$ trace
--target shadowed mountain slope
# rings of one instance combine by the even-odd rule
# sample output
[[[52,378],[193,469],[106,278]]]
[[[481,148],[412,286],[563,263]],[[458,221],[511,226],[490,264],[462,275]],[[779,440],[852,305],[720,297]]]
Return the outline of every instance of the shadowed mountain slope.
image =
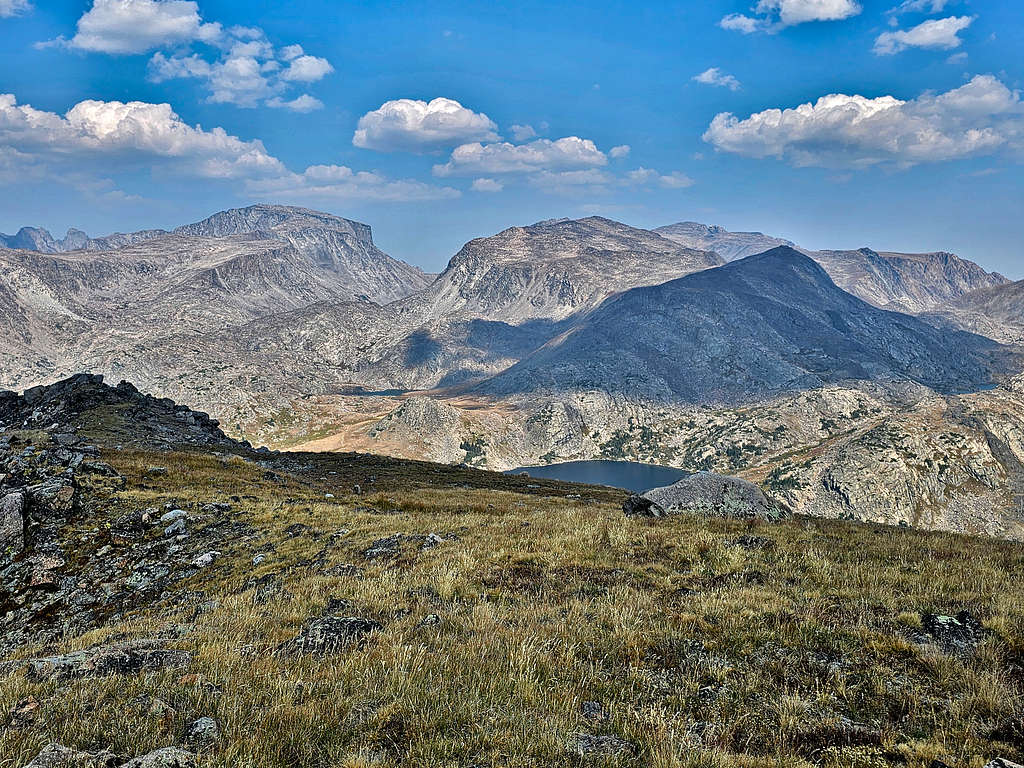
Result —
[[[828,382],[852,379],[907,378],[946,393],[983,387],[991,382],[990,354],[997,346],[994,342],[967,334],[948,335],[915,318],[881,310],[839,289],[817,263],[789,247],[779,247],[763,254],[657,286],[630,291],[605,303],[578,325],[525,360],[481,386],[482,391],[499,394],[548,389],[599,389],[650,398],[709,404],[735,402],[789,390],[813,388]]]

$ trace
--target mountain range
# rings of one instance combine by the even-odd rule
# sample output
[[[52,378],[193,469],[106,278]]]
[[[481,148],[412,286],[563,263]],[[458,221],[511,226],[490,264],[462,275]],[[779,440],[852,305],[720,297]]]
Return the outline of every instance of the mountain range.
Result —
[[[792,505],[827,514],[916,523],[927,505],[934,527],[969,528],[960,512],[965,487],[992,509],[1012,508],[1024,491],[1011,456],[1024,468],[1024,440],[1017,442],[1017,384],[1024,313],[1024,289],[950,253],[905,254],[860,250],[809,251],[779,238],[687,222],[647,231],[600,217],[539,222],[468,242],[436,277],[388,256],[374,245],[369,226],[302,208],[261,205],[224,212],[176,229],[92,238],[75,231],[59,242],[41,230],[22,229],[0,252],[1,385],[24,389],[83,369],[133,381],[144,390],[210,411],[232,434],[279,447],[348,448],[503,468],[560,460],[607,456],[745,473],[762,483],[782,483]],[[871,479],[843,475],[828,461],[865,451],[849,440],[884,423],[906,427],[896,459],[910,501],[881,507],[846,486]],[[974,456],[929,442],[938,422],[974,447]],[[1005,413],[1000,427],[982,417],[995,410]],[[806,454],[806,468],[790,466],[796,454]]]

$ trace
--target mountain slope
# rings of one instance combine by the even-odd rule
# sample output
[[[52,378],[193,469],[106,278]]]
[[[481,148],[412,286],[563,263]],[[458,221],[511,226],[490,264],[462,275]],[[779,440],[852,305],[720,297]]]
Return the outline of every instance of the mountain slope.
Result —
[[[825,268],[837,285],[874,305],[897,311],[915,314],[933,311],[951,306],[968,293],[976,290],[1006,284],[1006,278],[996,273],[989,273],[976,264],[947,252],[909,254],[885,252],[879,253],[866,248],[855,251],[820,251],[809,254]]]
[[[548,389],[597,389],[648,398],[697,403],[727,403],[849,379],[907,378],[943,392],[981,387],[992,381],[987,354],[998,345],[964,333],[951,337],[914,318],[877,309],[838,288],[819,265],[793,249],[782,247],[728,265],[657,286],[630,291],[605,303],[580,324],[527,359],[482,385],[480,391],[501,394]]]
[[[823,266],[835,283],[844,290],[876,306],[912,314],[941,310],[971,291],[1000,285],[1009,282],[1002,275],[988,272],[976,264],[947,252],[912,254],[874,251],[870,249],[812,251],[800,248],[788,241],[755,232],[731,232],[721,227],[689,222],[684,222],[657,228],[653,231],[684,245],[713,251],[729,262],[782,246],[787,246],[806,254]]]
[[[158,360],[169,337],[203,334],[322,302],[393,301],[423,288],[432,279],[417,269],[389,257],[374,246],[368,226],[326,214],[278,206],[257,206],[225,212],[203,222],[106,251],[88,250],[52,254],[29,250],[0,250],[0,351],[14,363],[3,370],[4,385],[22,385],[81,369],[86,365],[103,372],[123,368],[135,373],[132,360],[150,349]],[[190,346],[203,345],[193,337]]]
[[[1007,344],[1024,344],[1024,281],[1020,281],[977,290],[967,294],[956,301],[952,309],[934,315],[934,319],[945,325],[981,334]]]

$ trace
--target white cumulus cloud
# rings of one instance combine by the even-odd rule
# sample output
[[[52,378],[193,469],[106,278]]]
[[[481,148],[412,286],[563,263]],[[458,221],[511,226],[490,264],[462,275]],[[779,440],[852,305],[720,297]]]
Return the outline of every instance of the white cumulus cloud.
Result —
[[[741,83],[735,76],[722,72],[720,68],[716,67],[712,67],[694,76],[692,80],[699,83],[720,87],[724,87],[737,92],[741,87]]]
[[[792,109],[769,109],[742,120],[727,112],[715,116],[703,139],[722,151],[755,158],[775,157],[799,166],[856,168],[882,164],[900,167],[1005,152],[1019,159],[1024,155],[1024,105],[1019,94],[991,75],[982,75],[955,89],[939,94],[927,93],[909,102],[888,95],[872,99],[857,95],[831,94]]]
[[[194,79],[205,84],[210,102],[232,104],[242,107],[265,105],[307,112],[321,103],[309,94],[294,94],[293,88],[319,81],[335,70],[326,59],[306,54],[301,45],[286,45],[277,50],[261,28],[236,26],[225,29],[220,23],[203,21],[197,2],[190,0],[94,0],[91,6],[78,20],[76,33],[69,42],[61,38],[41,45],[58,45],[99,53],[129,55],[155,51],[149,63],[149,77],[155,82],[177,79]]]
[[[862,6],[854,0],[759,0],[754,10],[755,15],[751,16],[735,13],[725,16],[719,23],[723,28],[748,34],[759,31],[771,32],[787,27],[809,22],[839,21],[861,14]]]
[[[188,125],[166,104],[90,100],[78,103],[64,115],[35,109],[27,105],[19,105],[13,94],[0,95],[0,148],[57,170],[98,162],[107,167],[114,165],[132,166],[166,159],[168,169],[206,178],[250,178],[283,173],[284,166],[267,152],[260,141],[244,141],[218,128],[206,130]]]
[[[504,188],[504,184],[497,180],[490,178],[478,178],[473,181],[471,188],[473,191],[482,192],[501,192]]]
[[[592,140],[572,136],[555,140],[539,139],[526,144],[515,145],[508,142],[484,144],[478,142],[464,144],[454,149],[448,163],[434,166],[434,174],[439,176],[499,174],[581,169],[601,167],[607,164],[607,156],[598,149]]]
[[[191,42],[198,39],[211,39],[220,34],[219,24],[204,24],[201,20],[197,3],[187,0],[94,0],[92,7],[78,20],[76,35],[68,43],[73,48],[111,54],[136,54],[167,46]]]
[[[0,0],[0,18],[12,17],[29,11],[32,7],[31,3],[27,0]]]
[[[498,138],[496,125],[486,114],[473,112],[452,98],[435,98],[429,102],[410,99],[389,100],[376,109],[360,117],[353,139],[353,144],[358,147],[383,151],[429,152],[473,141],[492,141]]]
[[[334,71],[333,67],[326,59],[308,55],[302,55],[289,60],[289,65],[281,74],[282,79],[288,81],[309,83],[319,81]]]
[[[615,159],[619,159],[627,157],[631,151],[630,145],[624,145],[613,146],[608,152],[609,157]]]
[[[959,47],[962,43],[959,33],[968,28],[975,18],[964,16],[929,20],[907,30],[897,30],[880,34],[875,42],[874,51],[877,55],[892,55],[913,47],[930,49],[951,50]]]
[[[324,105],[320,100],[308,94],[304,94],[294,99],[289,101],[278,98],[273,98],[267,102],[267,106],[274,108],[279,108],[301,113],[306,113],[322,109]]]
[[[726,16],[720,20],[719,24],[723,29],[740,32],[744,34],[751,34],[763,29],[761,20],[738,13],[734,13]]]
[[[278,193],[311,199],[344,198],[389,201],[441,199],[459,196],[458,190],[409,179],[392,179],[373,171],[355,171],[344,166],[314,165],[299,173],[291,171],[258,140],[243,140],[218,127],[211,129],[188,125],[165,103],[82,101],[62,115],[19,104],[13,95],[0,93],[0,185],[22,184],[27,178],[74,186],[82,190],[103,176],[144,171],[223,181],[239,185],[248,193]],[[101,178],[102,185],[113,185],[112,180]]]

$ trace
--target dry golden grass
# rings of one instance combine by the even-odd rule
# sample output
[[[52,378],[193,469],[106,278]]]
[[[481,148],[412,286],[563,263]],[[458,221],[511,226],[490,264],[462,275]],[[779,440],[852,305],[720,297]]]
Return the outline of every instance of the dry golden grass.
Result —
[[[682,518],[645,521],[625,518],[607,493],[591,504],[561,497],[441,486],[418,465],[378,495],[323,497],[335,481],[325,457],[311,476],[265,475],[263,468],[236,457],[127,452],[104,455],[129,479],[125,489],[109,491],[100,516],[162,503],[223,501],[238,495],[233,512],[257,534],[228,544],[220,560],[188,585],[210,601],[175,645],[196,654],[191,668],[135,677],[36,684],[17,674],[0,679],[0,718],[28,695],[39,699],[42,715],[31,728],[0,730],[0,768],[23,766],[48,741],[133,754],[180,741],[186,723],[200,716],[214,716],[225,730],[221,744],[201,757],[204,767],[260,767],[649,765],[664,768],[928,767],[934,759],[976,768],[998,754],[1020,760],[1024,645],[1024,544],[845,523],[798,520],[774,526]],[[351,601],[351,614],[377,619],[385,626],[362,647],[327,656],[289,656],[275,650],[333,598]],[[948,654],[913,641],[922,612],[954,613],[965,608],[982,618],[990,634],[973,655]],[[152,637],[196,614],[194,601],[175,608],[173,601],[62,644],[59,651],[82,647],[114,635]],[[457,535],[432,550],[409,544],[395,561],[365,560],[369,544],[390,534]],[[637,753],[583,758],[575,753],[575,734],[613,735],[635,745]],[[278,574],[286,593],[260,605],[244,587],[250,578]],[[743,533],[772,539],[765,549],[746,549],[731,543]],[[608,717],[588,720],[581,709],[584,701],[600,701]],[[166,477],[143,477],[149,464],[169,467]],[[284,530],[297,522],[309,527],[295,537]],[[867,737],[853,737],[850,723],[863,724]]]

